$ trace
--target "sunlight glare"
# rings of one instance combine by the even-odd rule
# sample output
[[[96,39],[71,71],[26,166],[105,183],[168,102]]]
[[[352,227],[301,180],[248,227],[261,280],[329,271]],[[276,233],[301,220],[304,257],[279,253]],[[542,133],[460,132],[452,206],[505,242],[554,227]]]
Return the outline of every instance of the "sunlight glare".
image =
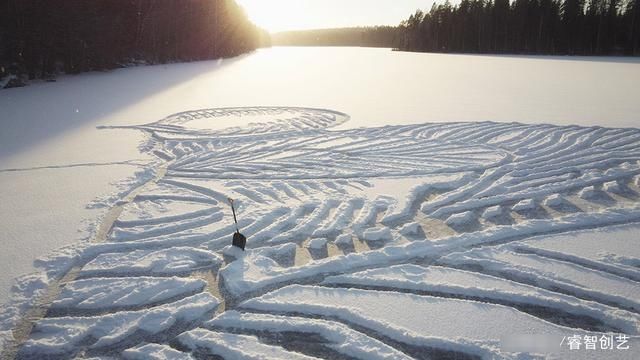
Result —
[[[303,29],[312,28],[318,24],[319,16],[317,6],[313,6],[309,7],[308,1],[300,0],[275,0],[271,1],[259,0],[237,0],[244,7],[252,21],[257,25],[271,32],[281,31],[295,29]]]
[[[244,8],[252,21],[261,28],[271,32],[294,30],[316,29],[361,26],[386,25],[396,25],[401,21],[406,18],[418,8],[428,9],[434,0],[379,0],[375,1],[363,0],[236,0]]]

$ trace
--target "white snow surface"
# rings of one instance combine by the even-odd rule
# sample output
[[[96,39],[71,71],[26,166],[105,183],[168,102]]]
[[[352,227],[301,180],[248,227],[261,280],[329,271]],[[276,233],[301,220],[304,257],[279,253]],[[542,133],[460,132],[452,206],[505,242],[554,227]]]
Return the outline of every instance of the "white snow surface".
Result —
[[[494,357],[509,357],[508,353],[499,352],[500,341],[514,334],[523,335],[533,335],[542,334],[559,339],[568,331],[580,334],[585,333],[546,322],[508,307],[478,302],[398,293],[353,289],[338,289],[296,285],[292,285],[242,303],[241,308],[264,311],[287,312],[295,312],[339,320],[348,324],[354,324],[385,335],[397,341],[412,344],[419,344],[444,350],[469,352],[485,358]]]
[[[22,249],[26,241],[32,241],[31,251],[4,251],[0,302],[6,302],[11,279],[30,270],[33,259],[78,239],[75,232],[83,219],[95,219],[98,214],[81,208],[95,197],[115,190],[111,183],[134,174],[139,165],[111,165],[138,159],[148,162],[150,157],[136,151],[143,134],[121,130],[96,130],[97,125],[127,125],[149,123],[170,114],[190,109],[261,104],[287,105],[300,104],[313,107],[338,109],[351,115],[350,127],[447,121],[491,121],[597,125],[615,127],[636,126],[640,107],[634,95],[640,77],[637,62],[608,58],[597,59],[540,57],[477,56],[391,52],[387,49],[347,48],[283,48],[261,50],[234,59],[120,69],[110,72],[63,76],[54,83],[40,83],[21,88],[7,89],[0,91],[0,169],[26,169],[19,172],[1,172],[0,216],[13,244],[6,249]],[[43,210],[64,207],[64,211],[49,213]],[[42,170],[29,170],[34,167],[50,167]],[[425,88],[425,82],[438,85]],[[273,91],[273,84],[278,84],[278,91]],[[422,96],[406,96],[404,92]]]
[[[444,241],[434,243],[427,241],[418,241],[407,244],[390,245],[377,250],[373,250],[360,253],[352,253],[342,256],[311,261],[304,266],[282,267],[275,262],[258,254],[251,256],[246,256],[222,268],[220,273],[226,280],[227,288],[230,292],[238,295],[299,278],[343,272],[356,268],[366,266],[371,267],[428,256],[433,257],[451,252],[461,246],[469,247],[487,242],[501,241],[516,236],[534,235],[542,232],[565,231],[587,226],[591,227],[600,224],[605,224],[631,221],[640,217],[636,210],[629,211],[602,212],[595,215],[583,214],[577,214],[566,216],[563,222],[556,222],[548,220],[534,220],[528,221],[518,226],[496,226],[487,230],[453,236]],[[631,287],[630,291],[636,291],[638,287]]]
[[[109,274],[113,275],[123,273],[173,274],[205,267],[211,267],[219,264],[223,261],[218,254],[205,250],[186,247],[181,248],[174,248],[159,250],[138,250],[126,253],[108,253],[100,255],[86,265],[82,271],[85,276],[96,274]]]
[[[309,241],[308,246],[311,249],[318,250],[323,248],[326,247],[327,243],[327,239],[325,238],[316,238]]]
[[[207,293],[201,293],[175,302],[145,310],[118,313],[93,317],[67,317],[42,319],[36,323],[34,335],[21,347],[25,354],[59,354],[72,353],[77,345],[85,340],[93,340],[91,348],[102,348],[111,346],[120,342],[126,342],[129,337],[140,331],[149,334],[158,334],[180,321],[190,322],[195,321],[218,306],[219,300]]]
[[[553,194],[545,199],[544,201],[544,205],[551,207],[557,207],[562,205],[566,202],[565,201],[564,197],[560,194]]]
[[[623,193],[623,187],[616,181],[611,181],[604,184],[603,185],[603,189],[608,192],[612,193],[619,194]]]
[[[0,217],[4,234],[0,302],[6,301],[11,278],[38,269],[16,281],[8,304],[0,309],[0,357],[15,354],[27,358],[94,356],[192,357],[169,346],[184,338],[206,355],[229,352],[239,356],[303,357],[310,354],[276,346],[258,331],[283,326],[327,340],[313,354],[398,358],[403,347],[476,355],[485,358],[528,358],[501,348],[500,336],[526,330],[566,335],[614,329],[638,337],[639,279],[635,221],[639,222],[640,131],[636,127],[640,106],[633,95],[640,76],[636,60],[452,55],[391,52],[386,49],[324,48],[273,48],[229,60],[133,68],[104,73],[62,77],[58,82],[0,91]],[[239,230],[249,238],[245,253],[228,248],[234,229],[228,197],[235,199]],[[226,311],[205,325],[221,300],[226,300]],[[29,320],[36,323],[33,333],[17,331],[13,340],[10,329],[27,329]],[[310,242],[327,242],[318,252],[303,248]],[[243,311],[266,311],[272,314],[234,314],[237,303]],[[386,345],[375,340],[379,334],[394,341]],[[343,286],[374,288],[385,291],[347,289]],[[542,306],[543,313],[519,309]],[[298,317],[287,315],[289,301]],[[330,321],[316,321],[317,316],[330,316]]]
[[[398,289],[420,293],[439,293],[454,296],[476,297],[479,301],[543,306],[579,316],[590,316],[602,321],[613,328],[624,329],[627,334],[640,334],[640,317],[636,314],[619,310],[613,307],[603,306],[593,302],[583,301],[574,297],[548,291],[502,278],[451,268],[437,266],[423,267],[412,265],[397,265],[393,267],[369,270],[349,275],[330,276],[325,279],[323,284],[328,284],[371,287],[388,290]]]
[[[636,224],[629,224],[602,228],[588,231],[574,232],[560,235],[536,237],[516,244],[517,248],[532,253],[556,259],[565,259],[590,268],[603,270],[610,273],[620,275],[638,281],[640,280],[640,272],[637,268],[637,261],[640,257],[639,239],[637,235],[640,230],[640,226]]]
[[[318,319],[308,319],[300,317],[281,316],[265,314],[242,313],[235,311],[228,311],[205,324],[206,327],[214,329],[245,329],[255,331],[264,331],[276,333],[287,332],[293,332],[303,334],[318,335],[330,342],[330,347],[342,354],[364,360],[371,359],[411,359],[407,355],[377,340],[357,331],[351,329],[347,326],[337,322]]]
[[[467,225],[473,221],[475,220],[475,215],[474,213],[470,211],[465,212],[451,215],[446,221],[446,224],[452,226],[460,226]]]
[[[371,228],[367,229],[363,232],[362,237],[364,240],[375,241],[388,241],[392,239],[392,234],[390,229],[386,227],[381,227],[377,228]]]
[[[149,343],[125,350],[122,355],[125,359],[132,360],[193,360],[194,358],[190,354],[181,352],[170,347],[171,346],[152,343]]]
[[[240,335],[227,333],[222,333],[201,329],[197,329],[181,334],[178,338],[181,344],[193,350],[200,348],[204,349],[211,354],[220,356],[226,359],[240,359],[255,360],[278,359],[307,360],[316,359],[316,358],[285,350],[280,347],[264,344],[255,336]]]
[[[132,182],[122,180],[134,175],[135,170],[142,167],[128,165],[97,166],[90,171],[82,167],[59,169],[45,169],[9,172],[0,172],[0,222],[3,232],[2,239],[3,249],[0,253],[0,303],[6,302],[14,279],[20,275],[34,271],[33,262],[48,253],[75,240],[90,238],[95,231],[97,221],[105,210],[101,208],[87,208],[87,205],[98,197],[120,192],[130,188]]]
[[[406,236],[415,236],[419,234],[422,230],[419,223],[415,222],[411,222],[406,224],[398,231],[402,234]]]
[[[502,215],[503,213],[503,209],[498,205],[487,208],[482,215],[484,219],[492,219]]]
[[[594,186],[587,186],[580,191],[579,196],[583,199],[592,199],[597,197],[600,193]]]
[[[512,210],[517,211],[526,211],[533,210],[536,208],[536,204],[534,200],[532,199],[524,199],[519,202],[512,207]]]
[[[560,288],[569,293],[575,293],[579,297],[591,298],[607,304],[615,304],[625,309],[636,311],[640,308],[640,289],[634,281],[603,271],[586,268],[577,264],[551,258],[534,254],[520,253],[517,244],[511,244],[492,249],[477,249],[461,253],[454,253],[445,257],[444,261],[448,264],[458,265],[467,264],[476,264],[483,267],[484,271],[500,274],[508,274],[512,277],[517,277],[546,288]]]
[[[348,246],[353,244],[353,236],[350,234],[342,234],[337,237],[334,243],[337,245],[341,245]]]
[[[203,290],[206,284],[204,280],[176,278],[178,277],[164,278],[142,277],[138,278],[94,278],[75,281],[65,285],[58,298],[52,304],[52,308],[103,309],[154,304],[181,295]]]

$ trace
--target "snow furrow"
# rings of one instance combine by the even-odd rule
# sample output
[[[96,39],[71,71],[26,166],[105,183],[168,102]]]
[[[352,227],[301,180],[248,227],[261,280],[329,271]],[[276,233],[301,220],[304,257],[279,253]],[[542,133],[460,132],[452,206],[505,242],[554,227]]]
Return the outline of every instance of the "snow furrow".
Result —
[[[207,293],[201,293],[176,302],[140,311],[122,312],[95,317],[78,317],[48,318],[37,321],[30,339],[20,348],[20,354],[24,356],[40,356],[70,354],[77,353],[84,348],[97,349],[104,349],[116,347],[134,341],[133,345],[143,340],[133,335],[140,334],[153,335],[166,331],[182,322],[200,322],[201,317],[215,309],[220,301]]]

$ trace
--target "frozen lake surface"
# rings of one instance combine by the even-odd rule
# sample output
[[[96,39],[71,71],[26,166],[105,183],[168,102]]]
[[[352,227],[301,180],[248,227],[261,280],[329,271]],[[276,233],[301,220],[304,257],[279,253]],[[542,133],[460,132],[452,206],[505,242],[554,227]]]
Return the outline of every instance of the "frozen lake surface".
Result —
[[[256,329],[289,326],[293,332],[307,331],[330,340],[330,354],[369,358],[366,347],[399,358],[397,351],[428,349],[436,354],[498,355],[499,333],[479,337],[479,328],[469,324],[460,343],[448,341],[449,333],[398,318],[388,333],[379,329],[387,320],[370,316],[398,298],[422,308],[461,308],[459,298],[490,300],[485,314],[473,314],[477,320],[528,308],[521,320],[535,328],[552,328],[554,333],[616,330],[637,336],[638,256],[627,240],[638,228],[613,229],[616,241],[601,250],[582,250],[572,241],[509,242],[520,237],[637,222],[640,163],[638,143],[640,60],[623,58],[572,58],[423,54],[364,48],[272,48],[228,60],[142,67],[63,77],[56,82],[0,91],[0,221],[2,232],[0,303],[8,301],[10,284],[19,275],[36,271],[31,263],[39,257],[37,272],[21,279],[11,302],[0,314],[0,345],[14,326],[26,328],[21,315],[51,285],[52,312],[36,324],[37,336],[22,335],[23,355],[76,354],[89,346],[98,356],[113,344],[126,355],[178,351],[162,345],[148,347],[125,341],[126,335],[142,330],[166,337],[180,329],[194,329],[177,337],[185,348],[207,348],[210,354],[239,354],[240,349],[214,345],[222,338],[243,342],[256,353],[266,350],[283,357],[294,356],[255,334]],[[373,313],[354,313],[348,303],[326,323],[278,315],[279,300],[314,292],[336,297],[368,299]],[[231,230],[225,196],[238,197],[241,226],[250,239],[250,252],[233,262],[237,254],[225,248]],[[334,300],[299,303],[299,312],[313,318]],[[234,309],[265,311],[275,315],[235,314]],[[229,310],[224,316],[204,325],[214,311]],[[483,243],[502,245],[481,252],[473,249]],[[553,262],[556,275],[545,274],[543,263]],[[531,309],[542,304],[552,309],[544,316]],[[592,247],[605,234],[585,235]],[[401,267],[426,257],[428,261],[410,269]],[[239,336],[225,332],[226,327],[246,329]],[[432,294],[445,293],[450,300],[433,301]],[[480,305],[470,302],[464,310],[470,313]],[[113,299],[99,298],[110,287]],[[225,279],[226,289],[219,289],[217,278]],[[302,281],[307,288],[285,288]],[[176,282],[186,290],[170,292]],[[500,278],[505,270],[518,278]],[[344,333],[357,342],[339,340]],[[96,280],[119,276],[121,281]],[[57,282],[64,274],[67,287]],[[120,322],[135,323],[123,329]],[[377,290],[390,291],[382,298]]]

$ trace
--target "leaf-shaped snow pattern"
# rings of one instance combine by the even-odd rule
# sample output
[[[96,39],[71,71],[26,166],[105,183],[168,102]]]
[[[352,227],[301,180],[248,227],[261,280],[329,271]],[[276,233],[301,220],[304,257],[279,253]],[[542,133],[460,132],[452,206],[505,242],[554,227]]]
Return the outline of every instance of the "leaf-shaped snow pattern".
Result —
[[[152,131],[158,138],[167,139],[206,138],[212,136],[220,138],[249,136],[253,137],[261,135],[272,137],[282,134],[299,133],[311,130],[320,130],[342,124],[349,119],[348,115],[336,111],[307,108],[281,107],[240,107],[236,108],[222,108],[187,111],[171,115],[161,120],[140,127]]]
[[[259,357],[266,353],[275,358],[519,358],[546,353],[537,349],[510,351],[500,348],[500,337],[531,329],[556,336],[620,331],[631,336],[631,347],[640,346],[640,276],[637,238],[640,210],[640,130],[485,122],[432,123],[351,129],[336,128],[350,118],[345,114],[330,110],[286,107],[254,107],[189,110],[137,128],[153,136],[142,149],[156,156],[163,165],[158,177],[122,200],[104,223],[104,241],[60,256],[74,267],[52,290],[49,310],[23,340],[22,359],[74,355],[119,357]],[[240,231],[249,238],[244,252],[229,245],[236,227],[226,198],[233,197]],[[586,353],[562,352],[560,358],[576,358]],[[218,300],[222,301],[217,316],[210,315]]]

